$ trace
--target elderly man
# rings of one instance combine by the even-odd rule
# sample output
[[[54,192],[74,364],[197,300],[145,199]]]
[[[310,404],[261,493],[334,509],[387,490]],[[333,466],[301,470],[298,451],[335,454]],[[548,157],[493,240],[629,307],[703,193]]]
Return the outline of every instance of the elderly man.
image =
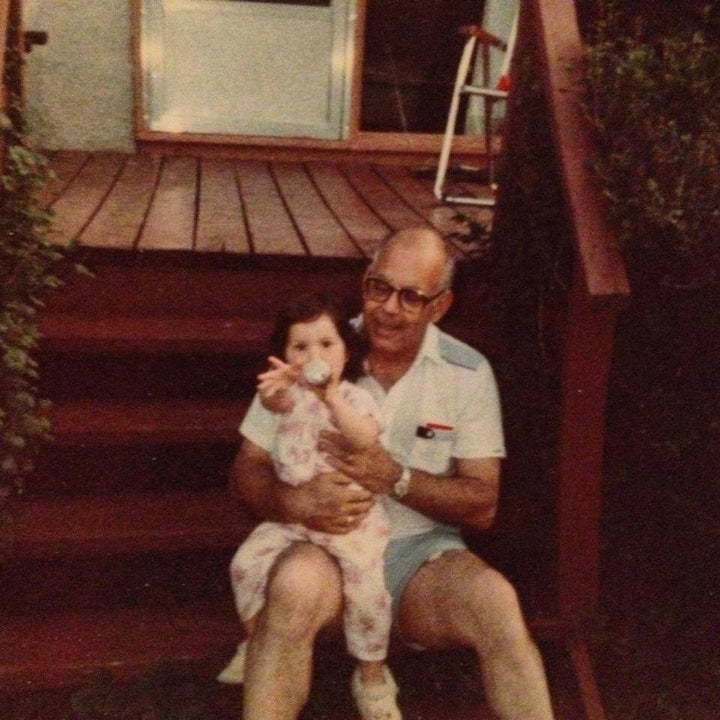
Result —
[[[386,427],[380,445],[352,452],[337,436],[325,436],[321,446],[338,472],[321,475],[296,489],[276,481],[267,449],[250,416],[240,428],[244,438],[233,469],[236,492],[263,518],[299,523],[325,532],[346,533],[357,526],[379,494],[386,504],[394,531],[386,555],[386,581],[395,606],[394,627],[401,640],[418,648],[471,647],[478,655],[486,698],[497,716],[505,720],[549,720],[552,713],[542,662],[526,628],[515,592],[509,581],[466,548],[458,528],[485,530],[493,523],[498,501],[500,466],[504,451],[498,397],[492,370],[483,356],[435,327],[452,303],[453,261],[442,237],[426,227],[395,232],[378,250],[363,278],[363,310],[359,329],[367,338],[366,376],[359,381],[378,400]],[[267,598],[250,638],[245,676],[244,717],[248,720],[288,720],[298,717],[310,689],[312,648],[318,632],[338,619],[342,606],[340,576],[334,561],[319,548],[298,543],[278,561],[267,589]]]

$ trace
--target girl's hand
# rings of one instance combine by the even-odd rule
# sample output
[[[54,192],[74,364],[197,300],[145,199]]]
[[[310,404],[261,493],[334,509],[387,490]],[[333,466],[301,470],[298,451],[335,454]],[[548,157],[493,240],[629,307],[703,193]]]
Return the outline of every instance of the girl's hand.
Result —
[[[261,397],[265,401],[269,401],[278,400],[296,380],[299,373],[299,369],[289,364],[274,356],[269,356],[269,362],[272,367],[268,370],[258,375],[258,380],[257,389]]]
[[[314,392],[317,397],[324,403],[331,407],[334,400],[338,396],[339,380],[335,378],[331,378],[327,384],[321,386],[311,385],[305,385]]]

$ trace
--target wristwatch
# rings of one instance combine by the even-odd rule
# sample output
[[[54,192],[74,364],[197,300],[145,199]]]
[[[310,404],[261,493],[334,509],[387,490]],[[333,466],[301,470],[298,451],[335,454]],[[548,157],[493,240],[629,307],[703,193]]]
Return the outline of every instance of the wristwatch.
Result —
[[[401,499],[409,492],[411,479],[411,470],[409,467],[403,466],[401,474],[398,480],[393,484],[391,495],[396,499]]]

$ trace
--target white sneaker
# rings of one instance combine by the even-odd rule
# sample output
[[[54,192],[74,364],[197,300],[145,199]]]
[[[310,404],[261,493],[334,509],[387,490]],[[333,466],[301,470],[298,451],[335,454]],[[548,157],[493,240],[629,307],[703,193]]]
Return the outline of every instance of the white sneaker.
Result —
[[[218,682],[229,684],[242,684],[244,680],[247,641],[244,641],[238,645],[236,653],[228,664],[216,678]]]
[[[352,694],[356,704],[362,720],[402,720],[402,716],[396,702],[398,688],[388,668],[384,665],[383,670],[384,680],[382,684],[366,686],[361,683],[359,668],[355,669],[351,682]]]

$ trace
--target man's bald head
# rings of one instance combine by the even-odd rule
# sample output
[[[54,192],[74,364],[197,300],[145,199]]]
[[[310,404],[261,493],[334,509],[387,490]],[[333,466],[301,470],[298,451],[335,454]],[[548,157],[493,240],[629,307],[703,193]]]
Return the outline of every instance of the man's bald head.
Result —
[[[423,263],[437,280],[434,291],[449,289],[452,285],[455,267],[455,259],[448,244],[438,231],[428,227],[413,227],[399,230],[389,236],[379,244],[373,255],[371,267],[376,266],[384,256],[397,250],[410,253],[419,261]]]

